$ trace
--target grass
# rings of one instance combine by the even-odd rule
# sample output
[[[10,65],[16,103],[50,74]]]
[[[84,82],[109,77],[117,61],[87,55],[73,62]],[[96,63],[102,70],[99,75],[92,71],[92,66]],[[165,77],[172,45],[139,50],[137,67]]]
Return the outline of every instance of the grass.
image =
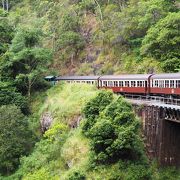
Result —
[[[82,108],[89,99],[95,96],[97,92],[97,90],[95,86],[93,86],[85,84],[67,84],[61,85],[63,84],[58,84],[55,86],[47,92],[47,96],[46,101],[42,107],[41,108],[41,114],[46,111],[48,111],[52,113],[54,119],[54,123],[62,122],[65,123],[70,123],[70,122],[75,116],[79,116],[81,113]]]
[[[27,157],[22,158],[20,168],[15,174],[10,177],[4,178],[3,180],[21,179],[26,180],[65,180],[76,176],[81,177],[85,176],[87,180],[108,180],[112,179],[133,180],[149,179],[162,180],[168,179],[173,180],[180,179],[179,172],[175,169],[172,168],[159,170],[157,166],[149,165],[148,168],[145,164],[134,162],[124,162],[120,161],[114,164],[104,165],[90,166],[91,159],[90,143],[88,139],[82,135],[80,126],[76,129],[70,129],[66,131],[64,136],[62,137],[60,131],[56,128],[62,124],[68,124],[73,118],[81,115],[82,108],[84,107],[85,103],[95,96],[98,91],[96,87],[85,84],[58,84],[46,92],[46,93],[35,99],[33,106],[33,112],[40,115],[47,111],[51,112],[54,118],[54,120],[49,133],[51,136],[49,141],[44,136],[36,145],[32,154]],[[35,106],[37,106],[37,112],[35,112]]]

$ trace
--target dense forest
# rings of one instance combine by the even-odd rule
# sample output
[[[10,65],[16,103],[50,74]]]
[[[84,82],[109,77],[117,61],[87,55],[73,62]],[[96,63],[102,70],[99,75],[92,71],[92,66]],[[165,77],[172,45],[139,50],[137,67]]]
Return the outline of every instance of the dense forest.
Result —
[[[123,179],[127,180],[152,179],[180,179],[180,172],[173,168],[162,169],[158,167],[156,162],[149,162],[145,154],[140,130],[141,126],[140,120],[132,112],[132,106],[122,98],[115,96],[110,92],[100,91],[88,85],[81,86],[64,84],[53,87],[43,79],[47,75],[88,75],[166,72],[180,72],[179,52],[180,42],[180,0],[20,0],[1,0],[0,5],[0,179],[8,180],[15,179],[53,179]],[[42,121],[47,114],[50,120],[50,124],[44,130]],[[81,120],[76,129],[74,123]]]

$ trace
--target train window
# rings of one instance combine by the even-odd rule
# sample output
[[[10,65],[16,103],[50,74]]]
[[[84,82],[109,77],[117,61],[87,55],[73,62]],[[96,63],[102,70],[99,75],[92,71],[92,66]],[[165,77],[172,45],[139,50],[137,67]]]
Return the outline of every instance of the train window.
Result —
[[[103,81],[103,86],[107,87],[107,81]]]
[[[163,80],[159,80],[159,87],[162,88],[164,87],[164,81]]]
[[[136,81],[131,81],[131,87],[136,87]]]
[[[180,80],[176,80],[176,88],[180,88]]]
[[[158,80],[155,80],[154,88],[155,87],[159,87],[159,85]]]
[[[125,81],[125,87],[129,87],[129,81]]]
[[[153,87],[154,86],[153,81],[152,79],[150,82],[150,87]]]
[[[170,80],[170,87],[173,88],[174,88],[174,80]]]
[[[119,81],[119,87],[123,87],[123,81]]]
[[[137,87],[143,87],[143,82],[141,81],[137,81]]]
[[[113,81],[108,81],[108,85],[109,87],[113,87]]]
[[[165,87],[168,88],[169,88],[169,80],[165,80]]]
[[[114,87],[118,87],[118,81],[114,81]]]

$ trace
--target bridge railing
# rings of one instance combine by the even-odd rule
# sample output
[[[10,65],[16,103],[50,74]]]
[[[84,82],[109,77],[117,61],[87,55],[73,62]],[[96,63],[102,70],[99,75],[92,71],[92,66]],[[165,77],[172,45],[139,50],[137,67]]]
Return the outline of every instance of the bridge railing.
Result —
[[[156,96],[145,96],[139,95],[125,94],[124,97],[128,99],[139,100],[141,101],[154,102],[166,104],[175,105],[180,106],[180,99],[168,98]]]

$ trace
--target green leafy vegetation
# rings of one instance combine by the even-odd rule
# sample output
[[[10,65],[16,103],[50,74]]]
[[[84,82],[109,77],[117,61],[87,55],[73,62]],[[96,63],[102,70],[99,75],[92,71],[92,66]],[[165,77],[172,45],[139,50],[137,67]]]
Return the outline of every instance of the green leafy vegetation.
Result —
[[[24,94],[28,94],[28,95],[30,99],[31,92],[36,83],[40,83],[38,79],[42,74],[45,70],[45,66],[47,68],[51,55],[50,51],[43,48],[39,47],[38,48],[39,44],[40,35],[41,31],[37,29],[30,30],[28,29],[23,29],[18,31],[13,40],[8,53],[8,59],[5,59],[4,62],[3,67],[1,72],[6,71],[10,72],[8,77],[15,81],[15,84],[18,89]],[[6,76],[8,75],[5,72]]]
[[[33,144],[32,134],[28,127],[28,123],[27,120],[21,112],[16,106],[12,105],[8,105],[4,106],[0,106],[0,118],[1,116],[0,126],[0,172],[5,175],[7,174],[7,175],[14,171],[19,163],[19,160],[22,155],[26,155],[30,151]]]
[[[115,96],[109,91],[99,91],[94,86],[84,85],[61,84],[51,88],[49,83],[44,81],[44,76],[51,74],[56,75],[92,75],[132,73],[175,72],[180,71],[179,50],[179,0],[173,0],[82,0],[22,0],[2,0],[0,6],[0,118],[0,179],[10,180],[15,179],[85,179],[158,179],[180,179],[179,172],[173,168],[161,169],[154,165],[147,162],[141,137],[140,122],[135,116],[130,105],[122,98]]]
[[[113,101],[113,94],[110,92],[103,91],[105,92],[101,92],[85,106],[85,114],[86,120],[83,126],[83,131],[91,140],[91,148],[94,153],[94,160],[98,163],[106,163],[115,162],[120,159],[133,160],[140,160],[143,154],[143,146],[140,139],[139,128],[139,123],[134,114],[132,109],[131,105],[126,102],[122,97],[120,97]],[[98,110],[94,104],[99,104]],[[86,128],[88,123],[89,127],[90,128]],[[102,104],[98,102],[101,100]],[[109,99],[106,97],[110,97]]]
[[[0,82],[0,106],[4,105],[8,105],[13,104],[19,107],[24,114],[28,114],[29,112],[29,108],[27,100],[27,98],[23,96],[22,95],[21,93],[17,92],[16,88],[11,85],[9,84],[11,83]]]
[[[178,32],[180,21],[180,14],[179,12],[177,13],[169,13],[166,17],[157,23],[154,27],[150,28],[142,43],[143,43],[142,50],[141,50],[143,54],[148,54],[162,62],[162,66],[165,72],[171,72],[174,70],[179,68],[180,67],[179,54],[179,45],[180,47],[179,41],[180,43],[179,34],[179,30]]]

